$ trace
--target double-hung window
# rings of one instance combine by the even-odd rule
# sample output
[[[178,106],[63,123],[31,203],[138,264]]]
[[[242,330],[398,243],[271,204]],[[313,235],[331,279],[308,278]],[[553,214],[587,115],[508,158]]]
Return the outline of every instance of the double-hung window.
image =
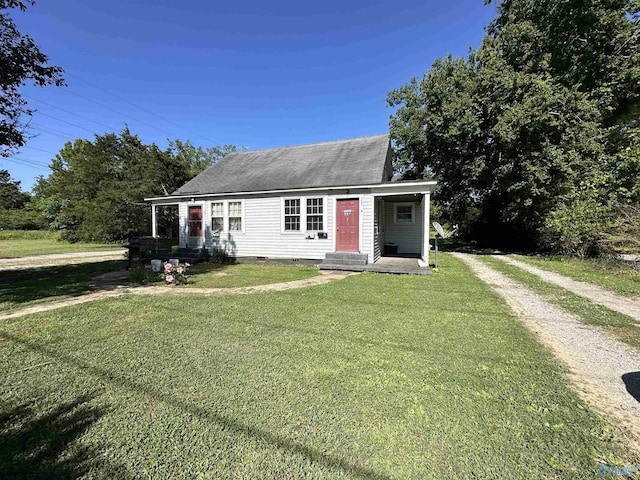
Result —
[[[307,231],[322,231],[324,228],[324,211],[323,198],[308,198],[306,201],[306,227]]]
[[[242,215],[242,202],[238,201],[230,202],[228,205],[229,209],[229,231],[242,231],[242,224],[243,220]]]
[[[414,223],[414,203],[395,203],[395,223]]]
[[[213,233],[216,234],[222,232],[224,229],[224,202],[213,202],[211,205],[211,228]]]
[[[301,227],[301,216],[300,199],[284,199],[284,231],[289,232],[293,232],[300,231]]]

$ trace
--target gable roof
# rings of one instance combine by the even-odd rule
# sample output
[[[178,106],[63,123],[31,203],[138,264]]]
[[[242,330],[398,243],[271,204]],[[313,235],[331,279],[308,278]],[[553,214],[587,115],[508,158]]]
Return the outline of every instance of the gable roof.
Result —
[[[174,192],[173,195],[210,194],[296,189],[305,188],[377,184],[385,181],[385,166],[390,145],[388,134],[353,139],[263,150],[230,153]]]

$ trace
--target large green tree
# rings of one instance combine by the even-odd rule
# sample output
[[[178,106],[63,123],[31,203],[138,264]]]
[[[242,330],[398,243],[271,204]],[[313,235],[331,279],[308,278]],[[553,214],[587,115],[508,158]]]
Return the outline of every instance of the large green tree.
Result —
[[[629,181],[625,174],[634,166],[621,167],[626,160],[618,153],[636,141],[631,133],[637,119],[639,83],[638,2],[615,1],[506,0],[498,4],[498,13],[479,49],[471,51],[467,58],[440,58],[425,75],[388,94],[387,102],[396,109],[389,126],[396,148],[396,166],[406,177],[416,178],[434,174],[441,184],[436,198],[450,221],[460,224],[467,237],[494,244],[510,242],[512,246],[529,247],[542,244],[557,246],[567,239],[566,230],[556,228],[564,222],[580,223],[578,230],[591,231],[611,214],[617,201],[616,185]],[[583,217],[562,215],[583,211]],[[605,208],[588,208],[594,203]]]
[[[61,68],[49,65],[47,56],[43,54],[31,37],[20,32],[9,14],[9,9],[26,10],[27,4],[34,5],[32,0],[21,1],[17,0],[0,0],[0,156],[9,156],[15,152],[16,148],[25,145],[27,125],[24,119],[32,114],[20,92],[19,88],[29,82],[37,86],[54,85],[64,85]]]
[[[150,205],[144,202],[145,197],[171,193],[191,178],[198,169],[205,166],[200,157],[188,155],[175,155],[173,147],[163,151],[154,144],[146,145],[126,128],[119,134],[107,134],[95,137],[93,141],[81,139],[66,144],[51,163],[51,175],[38,179],[34,191],[37,203],[53,228],[62,232],[63,236],[70,240],[97,241],[120,241],[137,234],[150,234]]]
[[[29,193],[22,191],[20,186],[21,182],[13,179],[7,170],[0,170],[0,209],[5,210],[11,210],[22,209],[30,201],[31,197]]]

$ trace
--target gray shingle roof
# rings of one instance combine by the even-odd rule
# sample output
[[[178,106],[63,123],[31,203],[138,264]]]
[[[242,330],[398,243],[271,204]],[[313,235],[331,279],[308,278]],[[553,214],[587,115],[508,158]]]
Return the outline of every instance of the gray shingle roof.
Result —
[[[385,164],[389,147],[389,135],[385,134],[346,140],[254,151],[231,153],[177,190],[173,195],[204,194],[212,194],[338,186],[376,184],[384,181]]]

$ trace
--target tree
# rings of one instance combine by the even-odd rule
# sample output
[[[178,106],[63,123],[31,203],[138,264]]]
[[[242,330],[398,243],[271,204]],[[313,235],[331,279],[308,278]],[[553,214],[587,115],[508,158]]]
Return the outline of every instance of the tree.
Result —
[[[233,145],[216,146],[208,148],[204,148],[200,146],[195,146],[188,140],[184,142],[178,139],[169,141],[168,153],[173,156],[181,163],[187,166],[189,176],[194,177],[219,160],[229,153],[237,151],[237,147]]]
[[[389,124],[396,149],[396,168],[410,179],[435,174],[440,184],[436,197],[446,217],[459,225],[467,237],[493,244],[506,243],[522,248],[542,245],[550,239],[560,217],[575,222],[578,230],[613,215],[615,207],[612,172],[638,169],[629,161],[626,168],[614,168],[622,158],[616,153],[631,141],[629,135],[637,121],[638,93],[640,89],[640,53],[637,24],[637,2],[570,0],[505,0],[498,5],[498,13],[479,49],[471,51],[466,58],[446,58],[437,60],[425,75],[388,94],[387,103],[397,109]],[[603,209],[582,208],[584,214],[593,213],[597,219],[567,215],[577,202],[583,207],[597,201],[607,206]]]
[[[32,110],[27,107],[27,103],[20,94],[19,88],[29,81],[38,86],[54,85],[61,86],[65,84],[62,75],[63,70],[59,67],[48,65],[48,59],[29,36],[20,33],[15,24],[7,12],[8,9],[15,8],[25,12],[27,4],[34,5],[33,0],[0,0],[0,156],[6,157],[14,153],[15,149],[24,145],[27,125],[23,118],[32,114]]]
[[[126,128],[118,134],[97,135],[93,141],[78,139],[65,145],[51,163],[51,173],[47,178],[41,177],[37,180],[34,191],[35,198],[41,212],[47,219],[51,228],[59,230],[64,238],[73,241],[90,241],[109,242],[122,241],[134,235],[150,234],[151,224],[151,207],[144,201],[144,197],[165,195],[174,191],[192,178],[195,167],[191,156],[173,154],[171,149],[162,151],[154,144],[146,145]],[[188,141],[179,145],[191,145]]]
[[[15,210],[24,208],[26,204],[30,201],[31,197],[28,193],[22,191],[20,187],[21,182],[13,179],[7,170],[0,170],[0,209],[5,210]]]

